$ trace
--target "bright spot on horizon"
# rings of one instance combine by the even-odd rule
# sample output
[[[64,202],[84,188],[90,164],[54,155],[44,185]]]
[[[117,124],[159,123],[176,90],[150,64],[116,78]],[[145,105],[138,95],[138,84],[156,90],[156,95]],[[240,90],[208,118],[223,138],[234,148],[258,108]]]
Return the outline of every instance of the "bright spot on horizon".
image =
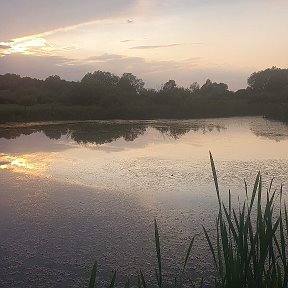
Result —
[[[20,40],[16,39],[9,45],[11,45],[9,49],[6,49],[8,50],[4,52],[4,55],[8,55],[16,53],[21,53],[25,55],[36,54],[37,52],[38,51],[34,49],[37,48],[41,48],[49,46],[46,40],[42,38],[33,38],[35,39],[24,40],[18,39]]]

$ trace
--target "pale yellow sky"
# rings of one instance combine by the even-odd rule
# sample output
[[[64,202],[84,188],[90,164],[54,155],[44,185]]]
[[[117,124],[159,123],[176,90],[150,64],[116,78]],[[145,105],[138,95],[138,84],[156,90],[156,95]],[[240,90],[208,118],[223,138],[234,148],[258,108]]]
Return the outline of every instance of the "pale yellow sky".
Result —
[[[240,2],[223,0],[215,1],[184,0],[180,1],[170,0],[130,0],[88,1],[84,3],[74,0],[58,2],[54,0],[47,1],[39,0],[2,0],[0,15],[0,56],[0,73],[15,73],[27,76],[45,78],[51,74],[57,74],[66,79],[80,80],[85,73],[97,70],[104,70],[119,74],[131,72],[140,77],[151,87],[158,87],[167,80],[174,79],[181,85],[187,86],[195,81],[202,83],[209,77],[214,81],[225,82],[234,90],[246,86],[246,79],[252,72],[273,66],[288,67],[286,27],[288,27],[288,1],[245,0]]]

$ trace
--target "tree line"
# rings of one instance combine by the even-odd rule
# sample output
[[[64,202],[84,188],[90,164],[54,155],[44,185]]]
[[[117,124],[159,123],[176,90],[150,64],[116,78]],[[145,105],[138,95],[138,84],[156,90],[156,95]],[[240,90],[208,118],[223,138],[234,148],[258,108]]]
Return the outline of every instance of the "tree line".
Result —
[[[35,79],[28,77],[21,77],[15,74],[0,75],[0,112],[5,114],[0,120],[5,122],[5,117],[10,115],[4,113],[6,107],[11,105],[25,107],[25,113],[18,107],[16,111],[21,111],[18,118],[24,117],[24,120],[84,119],[97,119],[120,118],[124,119],[139,118],[145,119],[154,118],[185,118],[252,115],[261,115],[274,118],[284,119],[288,118],[288,69],[282,69],[274,67],[254,73],[247,79],[247,88],[234,92],[229,90],[227,84],[214,82],[209,79],[201,86],[196,82],[192,83],[189,88],[180,87],[174,80],[169,80],[161,86],[159,90],[145,88],[144,81],[131,73],[124,73],[121,77],[109,72],[99,71],[88,73],[79,81],[66,81],[56,75],[50,76],[44,80]],[[10,106],[10,112],[13,111],[17,121],[17,113]],[[37,111],[40,113],[37,117]]]

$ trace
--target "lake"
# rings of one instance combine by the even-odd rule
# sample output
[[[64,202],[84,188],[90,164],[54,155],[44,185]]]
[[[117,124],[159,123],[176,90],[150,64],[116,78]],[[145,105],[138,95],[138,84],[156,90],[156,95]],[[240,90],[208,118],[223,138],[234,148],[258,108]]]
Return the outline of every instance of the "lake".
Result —
[[[274,187],[278,188],[283,182],[285,198],[288,179],[288,126],[283,123],[256,117],[228,118],[189,120],[119,121],[60,122],[4,124],[0,125],[0,272],[0,287],[87,287],[90,270],[96,258],[99,264],[99,283],[107,280],[113,270],[117,270],[121,279],[138,273],[141,268],[147,276],[154,272],[155,256],[153,221],[157,219],[161,240],[164,268],[167,273],[174,273],[183,263],[184,255],[190,239],[197,234],[188,269],[194,278],[205,276],[208,288],[213,270],[212,262],[202,230],[202,225],[213,232],[218,207],[209,160],[209,150],[214,156],[223,200],[227,201],[228,189],[231,189],[233,202],[236,206],[245,197],[244,184],[245,178],[251,191],[258,170],[262,173],[264,187],[268,187],[270,181],[274,176]]]

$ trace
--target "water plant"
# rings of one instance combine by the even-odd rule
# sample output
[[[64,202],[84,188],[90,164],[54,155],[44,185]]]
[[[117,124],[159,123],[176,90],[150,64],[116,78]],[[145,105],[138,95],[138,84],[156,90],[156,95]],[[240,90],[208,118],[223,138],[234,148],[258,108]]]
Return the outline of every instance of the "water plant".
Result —
[[[245,198],[238,208],[234,208],[232,203],[230,189],[228,196],[228,207],[222,200],[218,182],[217,173],[212,155],[210,152],[210,159],[213,177],[219,206],[219,210],[215,220],[215,234],[213,238],[203,225],[203,229],[208,246],[212,256],[216,272],[215,279],[215,288],[288,288],[288,257],[287,253],[288,233],[288,215],[286,205],[282,198],[282,184],[279,191],[272,189],[273,179],[267,190],[263,192],[262,176],[259,171],[256,177],[250,198],[247,184],[244,180],[245,188]],[[204,283],[203,279],[197,283],[190,278],[185,271],[186,266],[195,240],[195,235],[190,242],[183,263],[182,269],[178,275],[173,277],[175,288],[187,287],[203,287]],[[155,218],[154,222],[155,242],[157,261],[157,268],[155,268],[156,284],[159,288],[167,287],[163,277],[160,238],[157,222]],[[141,270],[137,278],[136,287],[143,288],[147,287],[146,280]],[[94,288],[97,269],[96,261],[92,269],[89,285],[89,288]],[[116,272],[114,272],[110,281],[110,284],[106,287],[114,287],[116,279]],[[129,278],[124,287],[132,287]],[[278,206],[277,204],[277,198],[280,198]]]
[[[154,218],[154,225],[155,243],[157,264],[157,268],[155,268],[155,273],[157,285],[156,286],[160,288],[166,287],[163,280],[162,263],[161,252],[160,237],[157,222]],[[177,276],[173,277],[174,281],[174,287],[179,288],[183,287],[184,281],[188,282],[186,286],[189,285],[189,287],[194,288],[197,286],[189,277],[185,272],[185,270],[192,248],[195,239],[195,235],[190,242],[183,261],[183,265],[181,270]],[[145,277],[141,269],[137,276],[136,280],[136,285],[132,282],[130,278],[128,278],[123,288],[135,287],[142,288],[146,288],[148,287],[146,283]],[[91,271],[90,279],[88,288],[95,288],[96,283],[97,265],[97,261],[95,261]],[[115,287],[116,283],[116,271],[114,271],[107,287],[107,288],[111,288]],[[200,283],[199,288],[203,287],[203,278]]]
[[[250,199],[246,182],[245,183],[245,190],[246,198],[237,210],[232,207],[230,190],[229,195],[228,207],[222,202],[218,184],[217,176],[213,158],[210,152],[210,158],[212,170],[219,206],[219,211],[215,222],[216,228],[216,245],[212,245],[211,237],[208,234],[207,230],[203,227],[204,232],[212,255],[217,273],[215,284],[216,287],[233,287],[237,288],[268,287],[287,287],[288,283],[288,268],[286,248],[288,235],[288,221],[286,205],[282,203],[282,184],[278,195],[276,190],[272,191],[273,179],[266,193],[266,198],[263,194],[262,179],[260,172],[258,172]],[[280,196],[280,202],[278,206],[276,205],[276,195]]]

